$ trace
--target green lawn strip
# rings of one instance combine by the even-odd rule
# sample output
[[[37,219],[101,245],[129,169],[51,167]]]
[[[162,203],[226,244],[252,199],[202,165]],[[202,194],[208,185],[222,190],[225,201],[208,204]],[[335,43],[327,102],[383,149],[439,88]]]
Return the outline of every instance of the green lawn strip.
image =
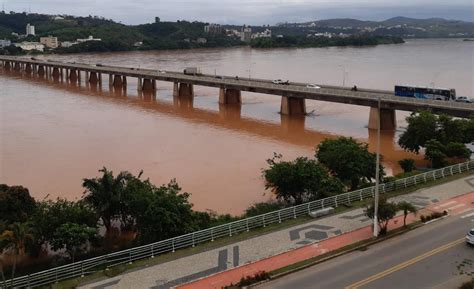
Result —
[[[42,288],[73,288],[79,285],[102,279],[116,276],[130,270],[137,270],[146,267],[156,265],[199,253],[207,251],[262,235],[316,220],[308,216],[301,216],[295,219],[285,220],[281,223],[276,223],[270,224],[265,227],[257,228],[250,231],[237,234],[230,237],[219,238],[212,242],[202,243],[193,247],[180,249],[173,253],[168,253],[157,256],[136,261],[131,264],[120,265],[113,267],[106,271],[98,272],[81,277],[62,281],[50,286]],[[410,193],[420,189],[435,186],[465,177],[471,175],[473,171],[468,171],[463,173],[405,188],[384,194],[389,197],[393,197]],[[351,203],[351,206],[340,206],[336,208],[334,214],[338,214],[367,206],[373,199],[364,199],[366,200]]]

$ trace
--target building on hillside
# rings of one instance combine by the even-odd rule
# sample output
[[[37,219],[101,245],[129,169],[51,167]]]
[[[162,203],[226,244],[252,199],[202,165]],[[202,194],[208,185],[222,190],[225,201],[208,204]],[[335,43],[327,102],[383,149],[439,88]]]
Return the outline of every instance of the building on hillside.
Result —
[[[155,17],[155,23],[159,23],[160,21],[160,17]]]
[[[272,31],[270,29],[266,29],[262,32],[258,32],[252,35],[252,39],[259,38],[271,38],[272,36]]]
[[[6,47],[11,45],[11,41],[9,40],[0,39],[0,47]]]
[[[40,43],[44,45],[48,48],[53,48],[53,49],[58,47],[59,45],[59,43],[57,37],[49,36],[47,37],[40,37]]]
[[[251,40],[252,34],[252,30],[251,28],[247,26],[243,26],[242,28],[241,35],[241,41],[245,42],[249,42]]]
[[[67,48],[78,44],[78,42],[64,41],[60,43],[61,47]]]
[[[219,34],[223,33],[223,27],[221,25],[217,24],[211,24],[204,26],[204,31],[205,33],[214,34]]]
[[[94,38],[91,34],[88,38],[82,39],[78,39],[76,40],[79,44],[80,43],[91,41],[103,41],[99,38]]]
[[[205,38],[197,38],[196,42],[199,44],[206,44],[207,43],[207,39]]]
[[[35,50],[43,52],[44,50],[44,45],[38,42],[20,42],[22,43],[18,43],[14,44],[15,46],[27,51]]]
[[[35,35],[35,26],[31,25],[28,23],[26,27],[26,33],[27,37],[29,35]]]

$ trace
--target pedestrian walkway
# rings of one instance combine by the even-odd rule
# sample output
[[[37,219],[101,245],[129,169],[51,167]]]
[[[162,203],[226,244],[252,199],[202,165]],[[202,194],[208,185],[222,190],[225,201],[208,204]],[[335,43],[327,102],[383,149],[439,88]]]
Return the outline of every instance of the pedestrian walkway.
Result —
[[[124,273],[116,277],[85,285],[79,288],[99,289],[104,288],[149,288],[166,289],[193,281],[201,278],[200,281],[186,285],[179,288],[219,288],[230,283],[239,281],[241,277],[254,274],[261,267],[269,271],[284,266],[288,261],[303,260],[370,237],[371,232],[370,228],[371,220],[366,217],[363,209],[356,209],[344,213],[319,219],[300,225],[255,237],[229,245],[164,263]],[[395,202],[405,200],[420,208],[424,207],[428,210],[439,210],[446,209],[457,213],[462,212],[467,214],[469,207],[469,201],[474,195],[464,195],[474,191],[474,177],[470,176],[431,188],[422,189],[407,195],[393,198]],[[455,203],[446,204],[446,201],[461,195],[468,201],[459,201],[455,199]],[[399,226],[404,222],[397,219],[391,226]],[[253,264],[268,264],[263,267],[259,266],[253,268]],[[211,278],[201,279],[211,275]]]

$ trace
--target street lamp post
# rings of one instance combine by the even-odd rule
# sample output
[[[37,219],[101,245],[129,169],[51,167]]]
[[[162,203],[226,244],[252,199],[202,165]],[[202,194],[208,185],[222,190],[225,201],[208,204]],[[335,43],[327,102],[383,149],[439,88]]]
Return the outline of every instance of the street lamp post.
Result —
[[[378,97],[378,109],[377,130],[377,134],[376,157],[376,173],[375,177],[376,179],[374,197],[374,226],[373,233],[374,237],[378,237],[379,230],[378,225],[378,216],[379,194],[379,190],[380,168],[380,141],[381,119],[381,99],[382,98]]]
[[[346,69],[344,65],[340,65],[338,66],[342,68],[343,75],[342,82],[342,86],[345,87],[346,73]]]

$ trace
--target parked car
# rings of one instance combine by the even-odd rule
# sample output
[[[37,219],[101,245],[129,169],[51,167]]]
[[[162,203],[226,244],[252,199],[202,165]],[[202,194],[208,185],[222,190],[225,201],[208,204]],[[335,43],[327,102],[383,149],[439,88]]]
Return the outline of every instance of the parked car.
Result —
[[[103,67],[105,65],[98,63],[95,65],[98,67]]]
[[[321,87],[315,84],[309,84],[305,87],[309,88],[318,89],[322,88]]]
[[[278,80],[273,80],[272,83],[275,84],[281,84],[284,82],[280,79],[276,79]]]
[[[474,229],[472,229],[467,233],[466,238],[466,243],[472,245],[474,245]]]
[[[460,96],[458,97],[457,97],[455,101],[458,102],[470,103],[474,103],[474,101],[471,99],[465,96]]]
[[[157,71],[160,73],[165,74],[166,72],[167,71],[159,70]]]
[[[215,76],[216,79],[224,79],[224,77],[222,76]]]

